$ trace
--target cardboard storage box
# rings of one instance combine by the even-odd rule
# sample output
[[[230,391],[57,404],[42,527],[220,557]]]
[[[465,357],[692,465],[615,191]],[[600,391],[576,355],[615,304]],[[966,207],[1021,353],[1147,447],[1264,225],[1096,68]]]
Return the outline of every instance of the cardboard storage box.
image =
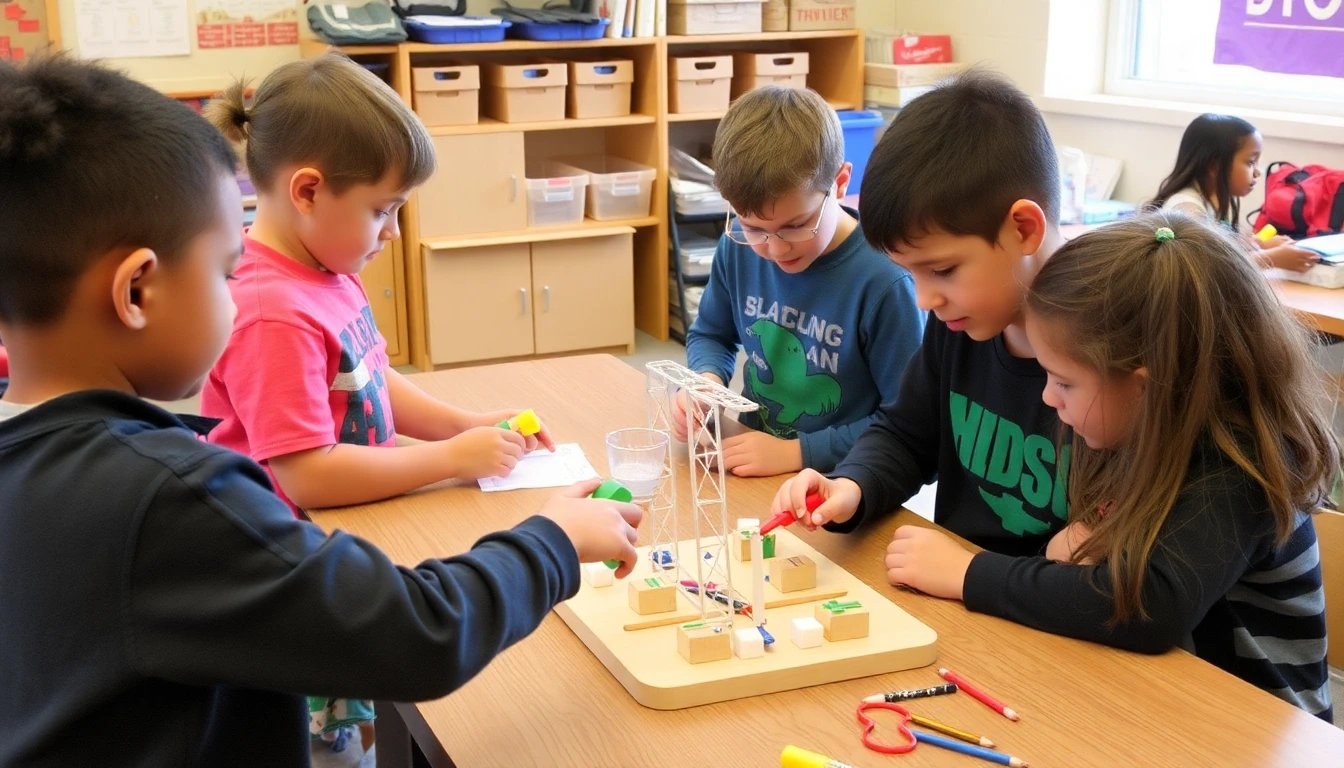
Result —
[[[462,66],[418,67],[413,69],[414,110],[426,126],[476,124],[479,119],[479,93],[480,85],[479,68],[475,64]]]
[[[762,7],[762,31],[788,31],[789,11],[788,0],[766,0]]]
[[[903,88],[934,85],[962,71],[967,65],[960,63],[904,65],[865,63],[865,85]]]
[[[886,30],[874,30],[866,33],[865,60],[872,63],[893,64],[941,64],[954,62],[950,35],[912,35]]]
[[[567,66],[563,63],[548,62],[536,64],[484,64],[484,110],[486,115],[502,122],[527,122],[561,120],[565,119],[566,86],[568,81]]]
[[[807,52],[784,52],[780,53],[734,53],[734,69],[732,95],[733,99],[755,88],[770,84],[801,89],[806,87],[806,81],[809,68],[809,60]]]
[[[757,33],[762,31],[762,0],[668,0],[667,11],[667,31],[669,35],[700,35]]]
[[[733,67],[733,58],[729,55],[722,56],[676,57],[671,59],[669,97],[669,113],[683,113],[725,111],[729,105]]]
[[[568,117],[580,119],[624,116],[631,114],[631,92],[634,75],[633,60],[612,60],[608,61],[573,61],[569,63],[568,104]]]
[[[856,27],[855,0],[790,0],[789,19],[789,31],[848,29]]]

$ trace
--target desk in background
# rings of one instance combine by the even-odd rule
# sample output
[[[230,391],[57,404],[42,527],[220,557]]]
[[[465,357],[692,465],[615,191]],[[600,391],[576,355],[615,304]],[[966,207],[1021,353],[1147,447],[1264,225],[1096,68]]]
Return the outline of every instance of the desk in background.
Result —
[[[897,524],[929,524],[904,510],[849,536],[797,531],[807,542],[939,633],[938,663],[959,672],[1021,713],[1022,721],[1013,724],[965,694],[921,699],[914,711],[987,736],[1036,767],[1111,768],[1118,765],[1292,767],[1339,765],[1344,751],[1343,732],[1181,651],[1144,656],[1038,632],[1006,621],[968,612],[961,604],[899,591],[886,584],[881,559]],[[551,614],[534,634],[506,652],[479,676],[449,698],[398,707],[406,727],[433,765],[619,767],[774,766],[784,744],[792,743],[862,767],[897,763],[861,747],[854,710],[862,695],[941,683],[933,667],[676,711],[654,711],[638,705],[558,617]],[[603,438],[612,429],[645,424],[644,376],[609,355],[507,364],[414,375],[411,380],[436,396],[468,408],[534,407],[562,442],[579,442],[598,471],[607,469]],[[372,540],[401,565],[467,550],[482,534],[513,525],[539,509],[552,490],[483,494],[476,487],[444,485],[376,505],[313,513],[313,519],[326,529],[342,529]],[[765,514],[781,479],[732,480],[727,483],[732,517]],[[942,765],[978,765],[974,760],[927,747],[898,758],[901,768]],[[397,743],[379,733],[379,760],[395,763]],[[685,492],[679,490],[682,519],[690,530]],[[679,662],[675,649],[668,648],[669,663]]]

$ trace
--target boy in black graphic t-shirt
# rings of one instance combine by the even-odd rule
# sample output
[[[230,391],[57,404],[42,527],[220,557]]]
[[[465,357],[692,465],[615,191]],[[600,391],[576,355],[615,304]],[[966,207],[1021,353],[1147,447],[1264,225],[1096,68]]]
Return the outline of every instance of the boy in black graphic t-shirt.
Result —
[[[922,346],[906,370],[898,393],[828,478],[808,469],[782,485],[772,511],[803,510],[806,494],[818,489],[828,501],[800,522],[838,532],[852,531],[864,519],[898,508],[923,485],[938,479],[935,522],[987,549],[1013,555],[1035,555],[1066,522],[1067,450],[1056,449],[1057,416],[1040,400],[1046,377],[1026,339],[1021,311],[1025,290],[1046,260],[1063,242],[1057,226],[1059,192],[1055,149],[1040,114],[1027,96],[998,76],[973,71],[916,100],[902,110],[873,153],[861,189],[860,211],[868,240],[913,274],[919,307],[931,311]],[[932,548],[940,555],[971,556],[947,538],[930,531],[901,528],[892,548]]]

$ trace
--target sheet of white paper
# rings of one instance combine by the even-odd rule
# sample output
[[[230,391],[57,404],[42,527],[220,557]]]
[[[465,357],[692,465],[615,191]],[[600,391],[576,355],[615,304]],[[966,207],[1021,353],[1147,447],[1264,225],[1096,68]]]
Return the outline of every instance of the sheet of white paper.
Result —
[[[904,504],[905,508],[928,520],[933,522],[937,487],[937,482],[924,486],[924,487]]]
[[[482,478],[477,482],[484,492],[492,492],[531,488],[563,487],[582,480],[599,476],[578,444],[559,444],[554,454],[542,448],[525,455],[511,474],[505,477]]]

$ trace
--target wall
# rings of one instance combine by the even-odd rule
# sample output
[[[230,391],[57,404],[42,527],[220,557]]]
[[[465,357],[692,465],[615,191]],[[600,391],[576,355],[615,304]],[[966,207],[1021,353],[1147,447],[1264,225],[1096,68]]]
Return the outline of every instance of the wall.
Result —
[[[1099,90],[1101,84],[1104,35],[1078,34],[1089,22],[1104,21],[1107,3],[1103,0],[896,0],[896,25],[920,33],[950,33],[958,60],[985,63],[1011,77],[1021,87],[1032,96],[1061,95]],[[1170,125],[1145,121],[1094,117],[1044,110],[1046,122],[1056,142],[1121,159],[1125,165],[1115,196],[1135,203],[1151,197],[1172,167],[1185,122],[1202,111],[1238,111],[1189,104],[1187,113]],[[1287,139],[1266,131],[1264,161],[1287,160],[1300,164],[1314,162],[1344,168],[1344,134],[1338,142],[1321,142]],[[1262,186],[1243,202],[1243,212],[1258,207],[1262,198]],[[1047,68],[1047,46],[1052,52]]]

